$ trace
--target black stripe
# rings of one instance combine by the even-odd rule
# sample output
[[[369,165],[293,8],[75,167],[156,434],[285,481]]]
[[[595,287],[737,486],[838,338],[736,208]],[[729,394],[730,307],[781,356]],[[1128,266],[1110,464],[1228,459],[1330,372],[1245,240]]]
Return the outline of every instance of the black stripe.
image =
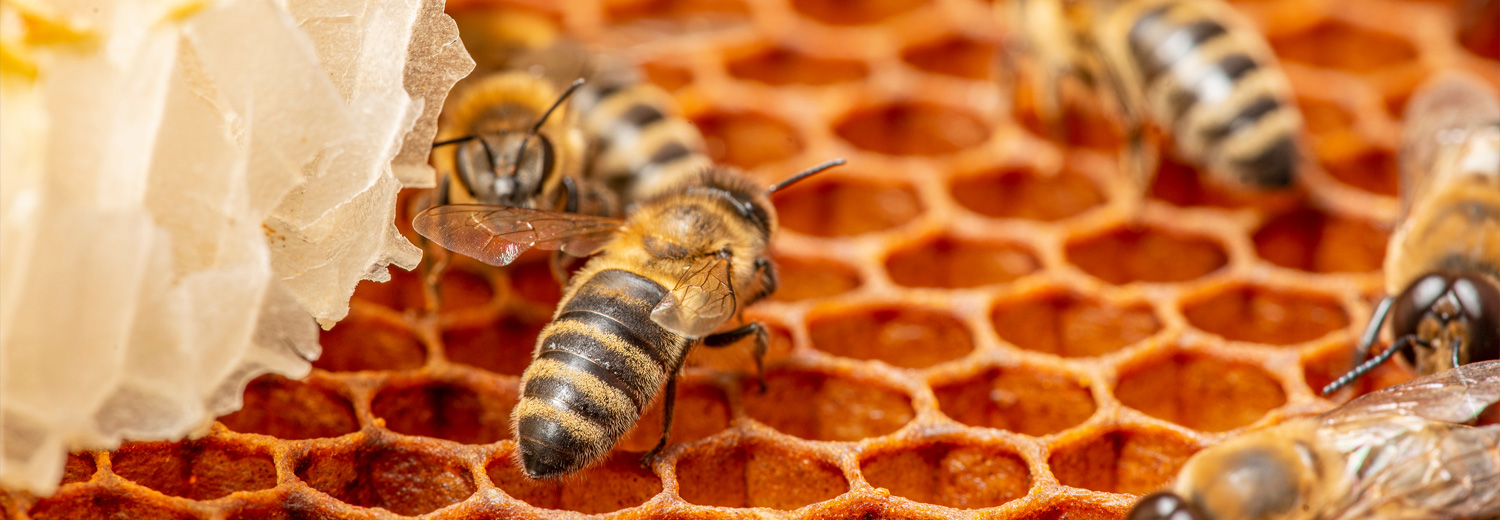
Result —
[[[577,438],[569,431],[558,423],[546,420],[545,416],[535,415],[522,415],[518,420],[518,431],[522,452],[528,455],[527,465],[530,470],[532,465],[542,474],[555,474],[575,469],[589,461],[580,458],[591,451],[584,439]]]
[[[1157,78],[1190,53],[1195,51],[1207,42],[1227,33],[1226,29],[1216,21],[1205,19],[1197,20],[1183,26],[1173,27],[1163,18],[1168,7],[1162,6],[1143,15],[1132,28],[1130,34],[1131,51],[1143,73],[1146,84],[1153,83]],[[1168,48],[1169,43],[1175,44]]]
[[[567,321],[573,321],[592,330],[608,333],[617,338],[647,357],[651,358],[657,365],[666,368],[663,349],[659,346],[651,344],[628,324],[621,321],[616,317],[591,310],[572,310],[561,313],[554,321],[558,322]],[[648,314],[646,320],[650,319]]]
[[[591,345],[593,352],[608,351],[591,338],[576,334],[557,334],[544,339],[544,347],[537,359],[551,359],[563,364],[566,368],[579,371],[593,376],[610,387],[620,390],[629,397],[639,413],[650,399],[648,393],[641,388],[639,377],[630,378],[628,373],[624,378],[614,370],[605,367],[598,361],[574,351],[580,346]],[[616,356],[614,362],[604,361],[604,363],[619,364],[623,367],[623,361]],[[638,384],[630,384],[632,378]]]
[[[546,376],[528,378],[523,397],[546,400],[560,408],[571,410],[604,429],[608,426],[603,419],[614,415],[615,410],[609,409],[604,402],[598,402],[586,393],[578,390],[576,386],[567,380]]]
[[[692,151],[679,142],[674,141],[668,143],[656,150],[648,160],[648,164],[657,165],[665,164],[690,155]]]
[[[1241,181],[1249,184],[1270,188],[1279,188],[1291,185],[1299,158],[1297,149],[1291,137],[1284,135],[1270,142],[1251,157],[1243,160],[1235,160],[1232,164],[1243,172]]]
[[[665,119],[665,115],[655,107],[644,103],[637,103],[625,111],[620,117],[622,123],[638,128],[642,128],[654,122]]]
[[[1190,87],[1175,88],[1168,100],[1171,113],[1171,123],[1175,126],[1182,124],[1183,119],[1193,106],[1197,104],[1201,97],[1191,90],[1197,88],[1213,79],[1233,85],[1250,72],[1258,68],[1258,64],[1248,56],[1243,54],[1233,54],[1225,57],[1203,71],[1203,76],[1196,79]]]
[[[1214,149],[1227,137],[1250,128],[1266,115],[1274,111],[1281,106],[1279,101],[1269,96],[1262,96],[1257,98],[1238,112],[1233,119],[1224,124],[1203,130],[1205,149]]]

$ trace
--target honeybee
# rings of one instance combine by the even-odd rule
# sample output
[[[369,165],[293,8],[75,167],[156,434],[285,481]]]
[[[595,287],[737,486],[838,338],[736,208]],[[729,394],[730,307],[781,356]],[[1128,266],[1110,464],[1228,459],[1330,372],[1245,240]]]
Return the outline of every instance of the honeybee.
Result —
[[[1061,120],[1060,81],[1071,75],[1112,101],[1127,131],[1128,143],[1123,168],[1143,193],[1156,175],[1157,146],[1144,137],[1147,122],[1172,134],[1177,156],[1228,184],[1255,189],[1280,189],[1292,184],[1301,163],[1301,117],[1276,58],[1253,25],[1227,5],[1217,0],[1116,0],[1093,2],[1070,0],[1019,0],[1008,3],[1010,25],[1020,44],[1007,46],[1040,68],[1030,75],[1033,91],[1039,96],[1038,113],[1057,133]]]
[[[1355,368],[1323,389],[1326,396],[1399,353],[1420,373],[1429,374],[1471,362],[1500,359],[1500,99],[1475,77],[1452,72],[1425,83],[1413,96],[1406,109],[1401,161],[1401,193],[1402,223],[1390,239],[1384,267],[1388,297],[1381,300],[1356,350]],[[1396,339],[1392,346],[1377,356],[1366,359],[1387,318]]]
[[[757,367],[766,349],[766,329],[756,321],[719,334],[714,332],[743,308],[773,293],[779,281],[766,251],[778,220],[768,197],[777,191],[843,161],[835,159],[766,188],[758,187],[735,169],[713,166],[675,187],[643,201],[624,220],[516,207],[452,205],[429,208],[413,220],[415,231],[449,249],[497,266],[508,264],[527,248],[554,249],[590,259],[569,281],[552,322],[540,332],[532,363],[522,374],[523,396],[512,414],[520,467],[533,480],[569,474],[602,457],[636,422],[666,382],[665,425],[660,441],[647,455],[648,460],[664,447],[673,417],[676,377],[691,346],[723,347],[753,334]]]
[[[1500,424],[1471,426],[1488,407],[1500,402],[1500,361],[1466,365],[1363,396],[1321,416],[1299,418],[1265,429],[1251,432],[1199,452],[1185,463],[1171,489],[1144,497],[1127,516],[1127,520],[1182,520],[1414,518],[1491,518],[1500,513]]]

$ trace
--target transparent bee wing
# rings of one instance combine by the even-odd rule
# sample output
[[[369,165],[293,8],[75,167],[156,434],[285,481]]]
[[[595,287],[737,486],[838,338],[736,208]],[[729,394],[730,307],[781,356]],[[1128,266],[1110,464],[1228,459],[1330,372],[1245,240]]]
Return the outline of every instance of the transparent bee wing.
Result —
[[[737,303],[730,278],[730,258],[726,253],[701,257],[685,267],[675,286],[652,311],[652,319],[661,326],[678,334],[691,338],[699,338],[707,335],[729,320],[736,310]]]
[[[533,247],[550,250],[562,250],[571,255],[582,257],[595,253],[612,237],[623,222],[617,219],[503,206],[460,204],[433,207],[424,211],[413,220],[413,227],[418,233],[452,251],[469,256],[491,265],[502,266],[513,262],[521,253]]]
[[[1500,360],[1467,364],[1456,369],[1444,371],[1358,398],[1324,415],[1324,424],[1335,427],[1344,422],[1360,421],[1370,417],[1400,415],[1412,415],[1431,421],[1466,423],[1473,420],[1490,405],[1500,402]]]

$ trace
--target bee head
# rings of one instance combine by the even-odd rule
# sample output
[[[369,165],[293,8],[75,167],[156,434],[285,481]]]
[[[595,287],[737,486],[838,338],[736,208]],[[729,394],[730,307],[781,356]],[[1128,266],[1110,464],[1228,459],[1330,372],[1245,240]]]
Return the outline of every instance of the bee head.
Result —
[[[731,170],[720,168],[710,168],[702,173],[698,180],[687,188],[686,192],[707,194],[719,199],[736,215],[761,232],[763,237],[769,237],[776,224],[773,208],[761,188],[750,183],[745,176]]]
[[[459,144],[456,159],[456,165],[459,175],[469,186],[475,198],[486,204],[529,207],[532,199],[540,194],[554,167],[556,154],[553,143],[545,134],[513,131],[484,134]]]
[[[1394,301],[1391,313],[1392,331],[1397,337],[1412,336],[1414,347],[1401,352],[1410,363],[1424,373],[1431,373],[1460,364],[1500,358],[1500,282],[1474,274],[1455,272],[1434,272],[1423,276],[1408,286]]]

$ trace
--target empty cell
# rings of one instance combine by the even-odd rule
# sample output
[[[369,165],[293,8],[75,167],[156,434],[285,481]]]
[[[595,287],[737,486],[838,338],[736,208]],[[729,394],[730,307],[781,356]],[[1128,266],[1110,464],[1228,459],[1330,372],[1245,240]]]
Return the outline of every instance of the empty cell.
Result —
[[[848,483],[839,468],[828,461],[792,452],[779,445],[757,440],[743,440],[735,443],[696,446],[678,459],[676,469],[680,496],[689,503],[708,506],[731,507],[763,507],[784,510],[791,510],[834,498],[848,490]]]
[[[352,298],[376,304],[398,311],[409,309],[422,309],[425,304],[425,298],[419,275],[415,273],[389,265],[387,271],[392,279],[385,282],[377,282],[369,280],[362,280],[357,284]]]
[[[963,509],[995,507],[1025,495],[1031,486],[1031,476],[1026,462],[1010,450],[1002,447],[956,442],[933,442],[864,456],[861,462],[861,473],[872,486],[888,489],[892,494],[916,501]]]
[[[400,515],[421,515],[460,502],[474,493],[476,488],[469,471],[463,461],[419,448],[392,444],[372,444],[352,446],[347,444],[310,450],[296,465],[296,476],[313,488],[347,504],[363,507],[379,507]]]
[[[1115,389],[1115,395],[1122,403],[1152,416],[1201,431],[1221,432],[1247,425],[1257,420],[1267,412],[1284,404],[1286,397],[1280,383],[1263,369],[1252,365],[1226,361],[1207,356],[1181,353],[1123,370]]]
[[[998,335],[1006,341],[1024,349],[1048,353],[1065,357],[1085,357],[1109,354],[1155,334],[1162,327],[1150,306],[1143,302],[1120,306],[1070,292],[1050,291],[1028,295],[1021,299],[999,303],[991,310],[991,320]]]
[[[372,370],[409,370],[421,367],[426,361],[426,350],[407,324],[394,317],[382,314],[353,312],[330,330],[320,331],[321,357],[313,363],[314,367],[335,372],[350,372]]]
[[[96,463],[94,457],[91,453],[86,452],[82,453],[73,453],[68,455],[65,463],[63,476],[59,485],[65,485],[73,483],[87,482],[91,479],[97,470]]]
[[[990,217],[1023,219],[1052,222],[1075,216],[1104,203],[1104,194],[1091,179],[1070,170],[1063,170],[1053,175],[1042,175],[1026,168],[998,168],[983,172],[955,177],[950,185],[950,194],[959,204],[972,211]]]
[[[1308,98],[1298,98],[1298,105],[1303,117],[1305,130],[1310,134],[1315,135],[1329,134],[1349,130],[1355,120],[1355,116],[1336,103]]]
[[[454,382],[427,382],[413,384],[393,383],[379,391],[374,398],[371,407],[373,415],[384,420],[387,428],[398,433],[437,438],[468,444],[486,444],[510,438],[510,414],[518,399],[516,385],[474,387]]]
[[[440,301],[440,308],[444,311],[450,311],[480,307],[489,303],[494,297],[495,292],[488,279],[474,272],[462,269],[450,268],[442,273],[439,283],[437,294]]]
[[[840,237],[887,230],[903,225],[917,218],[924,209],[913,186],[904,182],[861,178],[856,174],[831,173],[818,176],[777,193],[772,201],[775,206],[780,226],[799,233],[820,237]]]
[[[1133,282],[1180,282],[1202,277],[1226,265],[1228,261],[1227,253],[1217,241],[1203,236],[1173,232],[1152,227],[1121,227],[1099,234],[1071,239],[1064,250],[1068,261],[1090,275],[1112,284],[1125,284]]]
[[[1183,314],[1194,327],[1223,337],[1230,340],[1280,345],[1291,345],[1319,338],[1330,332],[1348,327],[1349,319],[1337,301],[1330,297],[1315,293],[1282,290],[1256,286],[1233,286],[1184,303]]]
[[[794,50],[780,47],[768,47],[746,55],[727,60],[725,66],[731,76],[779,86],[796,84],[809,85],[826,85],[863,79],[870,71],[864,62],[851,59],[826,58],[810,56]]]
[[[708,155],[716,162],[748,169],[767,163],[787,159],[803,151],[804,144],[797,131],[788,124],[767,115],[755,112],[716,112],[696,116],[693,120],[702,133],[706,143]]]
[[[1369,72],[1384,68],[1391,68],[1413,61],[1417,56],[1416,48],[1398,36],[1363,29],[1335,20],[1329,20],[1294,35],[1271,40],[1271,44],[1281,59],[1322,68],[1336,68],[1358,73]]]
[[[970,331],[959,319],[947,313],[905,305],[852,308],[823,312],[815,311],[808,319],[808,331],[813,347],[834,355],[859,359],[883,361],[894,366],[906,368],[922,368],[961,358],[974,349]]]
[[[727,429],[730,421],[730,408],[723,391],[709,382],[684,379],[679,381],[674,409],[674,419],[668,441],[673,444],[697,441]],[[637,422],[636,427],[616,444],[618,449],[645,452],[653,448],[659,440],[663,424],[663,407],[666,396],[662,395],[654,404]]]
[[[1394,155],[1386,150],[1372,148],[1351,156],[1332,160],[1324,160],[1324,166],[1330,175],[1339,182],[1370,193],[1394,197],[1398,194],[1399,184],[1399,173]]]
[[[741,0],[608,0],[603,3],[606,17],[610,22],[620,24],[642,20],[665,21],[675,22],[685,27],[700,28],[706,25],[713,26],[732,26],[746,23],[750,14],[749,7]],[[660,25],[653,25],[658,30],[664,30]]]
[[[776,292],[771,295],[771,299],[779,301],[795,301],[829,297],[844,293],[858,288],[862,283],[858,272],[852,267],[840,262],[828,259],[795,257],[775,255],[773,259],[779,275],[780,284]]]
[[[905,62],[919,69],[929,72],[969,79],[984,80],[992,77],[996,56],[996,47],[992,44],[977,41],[959,36],[954,36],[944,39],[915,45],[902,51],[901,56]]]
[[[238,491],[252,491],[271,488],[276,485],[277,473],[271,454],[252,445],[208,438],[178,443],[158,442],[134,442],[125,444],[110,454],[111,470],[119,476],[168,495],[197,500],[209,500],[225,496]]]
[[[30,518],[36,520],[105,520],[147,518],[161,520],[186,520],[200,518],[189,510],[181,509],[117,488],[88,487],[75,492],[62,492],[37,502],[27,512]]]
[[[990,131],[977,116],[964,110],[926,102],[897,102],[890,104],[863,108],[846,115],[836,122],[833,129],[838,136],[856,147],[873,152],[901,156],[931,156],[948,154],[979,145],[989,138]]]
[[[925,4],[926,0],[792,0],[792,6],[797,12],[806,17],[828,25],[841,26],[868,25],[877,24],[887,19],[910,11]]]
[[[685,67],[661,62],[648,62],[641,65],[641,68],[645,74],[648,81],[670,92],[674,92],[690,84],[693,80],[693,74],[691,70]]]
[[[1040,262],[1027,246],[1015,243],[996,241],[982,241],[946,236],[939,236],[906,245],[890,253],[885,260],[885,267],[893,282],[908,287],[963,288],[1005,283],[1040,269]]]
[[[855,381],[839,376],[804,370],[784,368],[770,370],[766,376],[767,390],[760,393],[753,379],[747,382],[744,403],[747,415],[781,432],[805,439],[832,441],[853,441],[892,433],[916,416],[909,396],[903,392],[868,381]]]
[[[1320,394],[1323,388],[1353,368],[1355,347],[1352,343],[1336,349],[1323,349],[1318,352],[1303,354],[1302,363],[1304,380],[1314,394]],[[1341,390],[1330,397],[1336,397],[1340,394],[1352,396],[1361,395],[1406,382],[1417,377],[1417,373],[1409,368],[1404,362],[1394,361],[1380,365],[1347,386],[1353,390]],[[1377,344],[1372,347],[1372,352],[1381,352],[1390,345]]]
[[[950,418],[971,426],[1002,429],[1035,436],[1056,433],[1081,424],[1093,414],[1097,406],[1088,388],[1075,378],[1036,367],[1023,366],[1011,368],[997,368],[954,382],[935,385],[933,389],[941,411]]]
[[[442,334],[445,355],[451,361],[499,374],[520,375],[529,364],[539,335],[548,322],[540,319],[526,319],[509,315],[502,315],[487,323],[446,328]]]
[[[1254,233],[1253,238],[1259,256],[1274,264],[1289,268],[1318,273],[1370,272],[1379,270],[1382,266],[1389,237],[1389,232],[1367,221],[1350,219],[1328,214],[1313,208],[1302,208],[1273,217]]]
[[[513,453],[508,453],[490,462],[486,471],[493,483],[508,495],[538,508],[573,511],[589,514],[601,514],[638,506],[650,500],[662,491],[662,481],[642,463],[643,452],[620,451],[616,450],[594,465],[561,479],[537,481],[526,478],[514,459]]]
[[[1080,440],[1074,439],[1052,447],[1048,463],[1054,474],[1063,485],[1089,490],[1116,493],[1144,494],[1157,490],[1169,483],[1189,457],[1200,449],[1193,439],[1165,430],[1147,429],[1120,429]]]
[[[332,391],[274,374],[267,374],[252,380],[247,386],[243,395],[243,405],[239,410],[218,419],[227,427],[236,432],[261,434],[288,440],[335,437],[357,431],[359,426],[352,404],[342,396]]]

